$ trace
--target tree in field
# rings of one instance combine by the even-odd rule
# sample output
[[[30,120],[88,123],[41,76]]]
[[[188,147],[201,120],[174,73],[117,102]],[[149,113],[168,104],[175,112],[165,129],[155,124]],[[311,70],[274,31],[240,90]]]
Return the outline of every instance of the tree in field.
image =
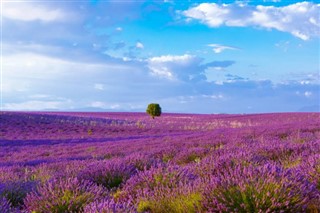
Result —
[[[146,112],[154,119],[155,116],[160,116],[161,114],[161,108],[159,104],[155,103],[152,103],[148,105]]]

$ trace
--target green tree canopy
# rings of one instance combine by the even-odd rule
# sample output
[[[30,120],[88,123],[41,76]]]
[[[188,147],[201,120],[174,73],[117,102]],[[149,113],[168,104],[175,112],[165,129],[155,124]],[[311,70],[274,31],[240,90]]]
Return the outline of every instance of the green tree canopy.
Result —
[[[157,103],[150,103],[147,108],[146,112],[154,119],[155,116],[160,116],[161,114],[161,108],[159,104]]]

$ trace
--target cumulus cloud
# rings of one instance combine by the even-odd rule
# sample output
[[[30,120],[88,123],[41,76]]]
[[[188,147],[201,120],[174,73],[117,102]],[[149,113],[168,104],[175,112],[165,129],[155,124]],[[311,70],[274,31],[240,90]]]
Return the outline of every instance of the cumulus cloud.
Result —
[[[213,48],[213,51],[216,53],[220,53],[226,50],[239,50],[238,48],[230,46],[223,45],[217,44],[209,44],[208,46]]]
[[[198,81],[206,79],[205,70],[210,67],[215,68],[220,67],[218,68],[224,67],[224,68],[232,65],[235,61],[214,61],[207,63],[203,64],[203,59],[193,55],[186,54],[182,55],[166,55],[155,57],[149,58],[147,62],[148,62],[148,67],[153,75],[171,80],[180,80],[188,82],[189,81]]]
[[[187,69],[185,68],[195,66],[195,64],[199,65],[201,61],[197,57],[190,55],[187,54],[179,56],[171,55],[166,55],[157,57],[153,57],[149,59],[148,60],[148,66],[152,73],[154,75],[172,80],[176,79],[178,76],[176,75],[184,75],[191,69]],[[176,72],[178,71],[179,73]]]
[[[182,12],[183,15],[187,17],[189,21],[195,19],[211,27],[229,26],[238,27],[244,27],[248,26],[259,27],[269,29],[275,29],[284,32],[288,32],[297,37],[303,40],[307,40],[313,37],[317,37],[320,35],[319,28],[320,24],[319,19],[319,14],[320,4],[315,4],[311,2],[301,2],[281,7],[269,6],[264,6],[260,5],[256,6],[238,3],[230,4],[203,3]]]
[[[141,49],[145,48],[144,47],[144,46],[141,42],[137,42],[136,44],[136,48]]]
[[[2,3],[2,16],[5,18],[22,21],[42,21],[44,22],[61,21],[65,20],[71,15],[59,9],[53,9],[45,7],[42,5],[38,5],[33,3],[19,2],[6,2]]]

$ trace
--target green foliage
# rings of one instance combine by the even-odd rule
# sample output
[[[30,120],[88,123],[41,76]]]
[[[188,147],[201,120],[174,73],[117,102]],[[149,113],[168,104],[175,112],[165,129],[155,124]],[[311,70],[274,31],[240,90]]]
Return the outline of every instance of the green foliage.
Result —
[[[54,179],[42,185],[39,185],[36,191],[30,192],[24,200],[27,211],[25,212],[45,213],[49,212],[52,213],[83,212],[83,207],[92,202],[96,199],[100,199],[106,196],[106,193],[103,188],[96,185],[89,181],[81,181],[75,178],[75,179],[70,178],[68,179]]]
[[[167,163],[174,158],[174,155],[172,154],[164,154],[162,158],[162,161],[166,163]]]
[[[159,104],[155,103],[150,103],[152,104],[149,104],[147,109],[146,111],[153,119],[156,116],[160,116],[161,114],[161,108]]]
[[[143,199],[138,203],[137,210],[139,212],[145,212],[147,211],[157,213],[181,213],[188,212],[193,213],[201,211],[201,195],[198,193],[183,194],[179,194],[175,196],[172,193],[168,192],[168,194],[161,193],[155,195],[157,196]]]

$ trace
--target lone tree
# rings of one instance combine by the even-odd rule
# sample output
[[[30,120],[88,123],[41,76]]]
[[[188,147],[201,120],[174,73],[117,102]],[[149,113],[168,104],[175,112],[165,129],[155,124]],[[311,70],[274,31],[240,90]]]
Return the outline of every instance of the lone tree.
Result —
[[[157,103],[152,103],[148,105],[146,112],[154,119],[155,116],[160,116],[161,114],[161,108],[159,104]]]

